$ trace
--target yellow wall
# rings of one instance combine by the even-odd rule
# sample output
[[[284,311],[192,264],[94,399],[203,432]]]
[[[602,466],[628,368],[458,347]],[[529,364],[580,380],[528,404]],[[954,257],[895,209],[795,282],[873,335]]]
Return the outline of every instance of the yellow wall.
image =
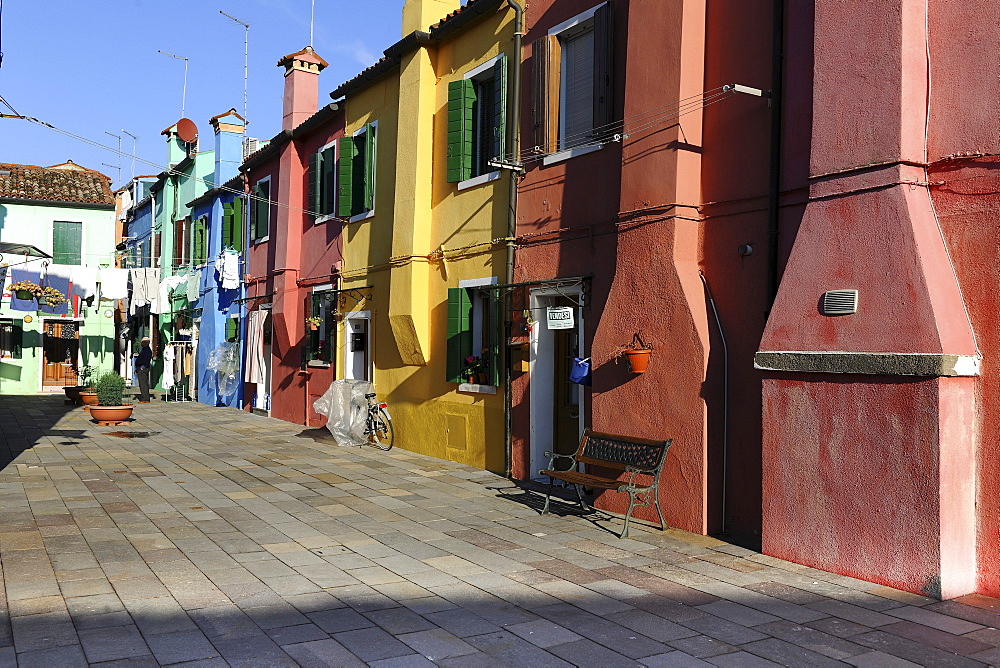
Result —
[[[446,382],[447,288],[458,287],[460,280],[494,277],[504,282],[504,246],[488,244],[507,235],[508,177],[459,192],[455,183],[447,183],[447,84],[504,51],[512,62],[513,13],[505,9],[453,35],[443,44],[424,47],[403,57],[399,70],[346,99],[347,133],[378,119],[375,217],[345,226],[343,288],[373,285],[372,298],[359,304],[347,298],[346,310],[371,310],[375,386],[380,398],[387,398],[394,423],[397,447],[499,472],[504,470],[503,389],[498,386],[496,394],[459,393],[457,384]],[[454,250],[482,242],[488,245],[462,251]],[[339,361],[344,359],[344,337],[340,337]]]

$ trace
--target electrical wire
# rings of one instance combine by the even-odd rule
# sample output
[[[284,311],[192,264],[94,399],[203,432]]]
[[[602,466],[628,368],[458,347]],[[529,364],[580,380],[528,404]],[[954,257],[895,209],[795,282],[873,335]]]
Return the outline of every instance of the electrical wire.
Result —
[[[222,185],[217,185],[211,180],[194,176],[139,157],[57,127],[52,124],[36,118],[19,114],[1,95],[0,101],[12,111],[15,117],[54,131],[58,133],[97,148],[105,150],[120,156],[129,157],[139,162],[152,166],[169,175],[182,177],[202,182],[211,188],[238,195],[252,201],[266,202],[271,205],[315,217],[329,215],[297,207],[268,198],[259,196]],[[339,217],[335,217],[326,219],[345,223],[350,221]]]

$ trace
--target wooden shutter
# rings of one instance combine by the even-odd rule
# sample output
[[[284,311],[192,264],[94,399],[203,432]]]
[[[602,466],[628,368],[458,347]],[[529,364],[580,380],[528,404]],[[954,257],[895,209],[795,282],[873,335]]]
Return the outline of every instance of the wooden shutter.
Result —
[[[238,196],[232,203],[232,216],[230,236],[232,247],[239,252],[243,250],[243,234],[245,222],[244,213],[244,199]]]
[[[531,110],[533,131],[532,136],[536,151],[544,152],[547,138],[548,101],[547,97],[548,85],[548,36],[533,41],[531,49],[532,57],[532,91]]]
[[[309,159],[307,176],[308,190],[308,207],[311,213],[309,214],[312,218],[316,218],[323,213],[321,207],[323,166],[324,157],[321,152],[310,154]]]
[[[53,221],[53,264],[77,265],[81,264],[82,244],[82,222]]]
[[[239,318],[226,318],[226,341],[230,342],[237,341],[239,336]]]
[[[269,211],[270,207],[269,196],[269,182],[259,182],[255,187],[254,192],[255,198],[252,205],[252,210],[254,217],[252,222],[253,230],[253,236],[255,240],[267,237],[269,233]]]
[[[489,157],[491,160],[497,158],[501,160],[506,160],[506,115],[508,84],[507,73],[507,61],[506,54],[500,54],[499,58],[493,68],[493,91],[494,111],[493,116],[494,138]],[[487,171],[493,169],[488,167]],[[514,161],[518,161],[515,156]]]
[[[223,203],[222,244],[222,248],[233,247],[234,203]]]
[[[594,18],[594,61],[593,124],[595,129],[594,136],[600,139],[614,133],[607,126],[613,121],[613,43],[614,25],[612,3],[610,1],[597,9]]]
[[[499,386],[502,380],[501,363],[502,359],[501,352],[501,346],[505,344],[506,338],[503,301],[498,290],[488,290],[489,298],[486,302],[486,308],[483,315],[484,327],[487,327],[489,346],[489,361],[488,376],[493,386]]]
[[[365,211],[370,211],[374,209],[375,187],[376,155],[376,126],[373,124],[367,124],[363,135],[364,141],[364,188],[362,208]]]
[[[335,149],[331,147],[322,152],[321,184],[320,205],[319,211],[323,214],[330,214],[336,211],[335,169],[336,165],[335,160]]]
[[[153,237],[154,241],[153,246],[153,256],[155,259],[155,263],[151,266],[158,267],[163,266],[162,251],[162,231],[156,231]]]
[[[450,82],[448,86],[448,130],[447,181],[451,183],[459,182],[471,178],[473,138],[473,105],[475,101],[474,83],[470,78]]]
[[[342,217],[347,218],[353,215],[353,166],[356,149],[354,137],[343,137],[339,139],[338,192],[338,215]]]
[[[595,36],[593,30],[586,31],[562,40],[562,67],[560,73],[562,81],[560,89],[559,150],[565,150],[590,143],[594,126],[594,73],[593,69]]]
[[[194,222],[192,233],[192,265],[204,264],[207,259],[207,218],[201,217]]]
[[[446,362],[447,382],[463,382],[462,373],[465,366],[465,358],[472,354],[472,305],[467,288],[448,288],[448,294],[447,351]]]
[[[23,355],[23,325],[19,322],[14,321],[12,325],[11,346],[11,354],[13,359],[22,359]]]

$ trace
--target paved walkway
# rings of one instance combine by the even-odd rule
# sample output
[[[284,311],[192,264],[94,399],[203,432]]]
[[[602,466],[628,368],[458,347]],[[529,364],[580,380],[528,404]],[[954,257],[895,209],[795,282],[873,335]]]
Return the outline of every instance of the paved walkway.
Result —
[[[626,541],[574,514],[538,516],[536,498],[495,475],[394,449],[391,453],[339,447],[324,440],[323,432],[226,409],[189,404],[140,405],[130,430],[150,432],[147,438],[118,439],[54,397],[5,397],[0,399],[3,469],[0,473],[0,555],[3,579],[0,622],[0,664],[29,666],[118,665],[376,666],[826,666],[978,666],[1000,662],[1000,633],[993,599],[941,602],[791,564],[701,536],[639,529]]]

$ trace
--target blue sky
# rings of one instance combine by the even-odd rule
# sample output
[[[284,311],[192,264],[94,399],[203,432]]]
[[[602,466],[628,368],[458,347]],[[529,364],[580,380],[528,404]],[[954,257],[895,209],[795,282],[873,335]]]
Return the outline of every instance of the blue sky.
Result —
[[[309,43],[310,0],[12,0],[2,0],[0,93],[20,114],[36,117],[65,130],[117,148],[118,140],[103,133],[121,134],[123,151],[131,153],[132,141],[121,129],[138,136],[137,156],[163,165],[167,150],[160,132],[180,118],[184,62],[157,53],[157,49],[189,58],[185,115],[195,121],[204,138],[211,137],[208,119],[233,107],[243,113],[244,29],[218,13],[222,10],[252,25],[249,32],[248,136],[270,138],[280,129],[283,76],[276,64],[280,57],[299,50]],[[320,105],[330,101],[328,92],[376,61],[384,49],[400,38],[402,0],[316,0],[314,49],[331,64],[320,76]],[[70,160],[105,173],[117,183],[119,156],[21,120],[0,119],[0,162],[49,165]],[[132,174],[131,158],[121,157],[121,179],[126,182]],[[158,173],[156,167],[136,162],[135,174]]]

